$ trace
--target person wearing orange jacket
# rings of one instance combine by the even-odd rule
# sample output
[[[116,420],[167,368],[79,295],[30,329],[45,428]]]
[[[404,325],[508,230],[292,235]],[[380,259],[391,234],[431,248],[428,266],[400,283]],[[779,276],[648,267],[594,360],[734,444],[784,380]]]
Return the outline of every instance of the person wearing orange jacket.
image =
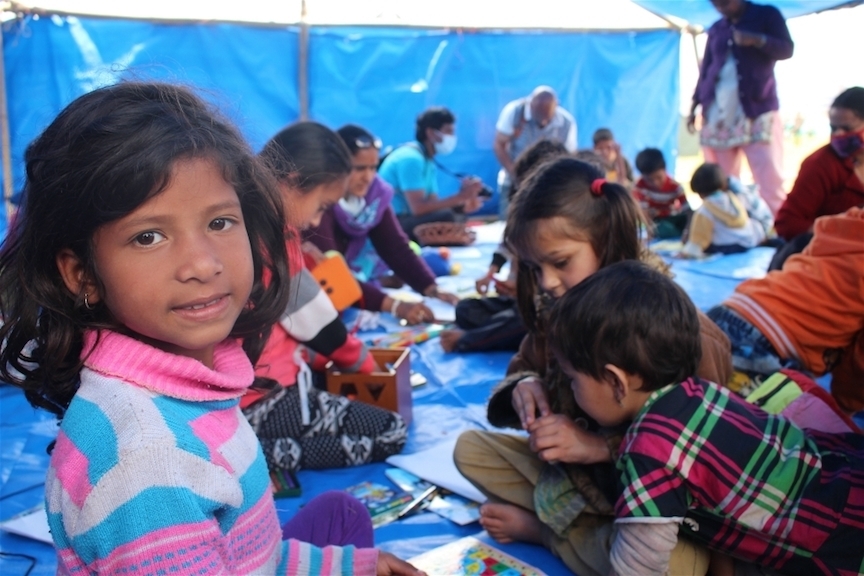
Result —
[[[864,208],[854,207],[843,213],[819,218],[815,221],[813,238],[802,253],[791,256],[780,270],[770,272],[763,278],[747,280],[739,285],[731,297],[709,311],[708,316],[731,338],[734,369],[752,374],[769,374],[781,368],[799,367],[817,376],[832,372],[831,392],[841,407],[851,413],[864,410]]]

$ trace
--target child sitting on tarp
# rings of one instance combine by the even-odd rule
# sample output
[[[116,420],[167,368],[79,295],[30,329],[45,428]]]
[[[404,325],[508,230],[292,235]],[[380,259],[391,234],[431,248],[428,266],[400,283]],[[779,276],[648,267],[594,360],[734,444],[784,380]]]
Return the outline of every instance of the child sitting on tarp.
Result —
[[[765,239],[762,244],[768,246],[776,246],[778,241],[776,232],[774,226],[774,217],[767,203],[760,195],[758,186],[754,184],[748,185],[743,184],[739,179],[733,176],[728,176],[728,182],[729,188],[737,197],[741,202],[747,212],[750,219],[758,223],[765,232]]]
[[[743,401],[723,387],[695,376],[701,352],[699,317],[690,299],[671,279],[641,263],[627,260],[605,267],[571,289],[554,306],[548,337],[559,365],[570,381],[561,391],[570,394],[589,416],[606,427],[627,426],[626,434],[614,454],[620,489],[615,507],[615,527],[607,546],[598,551],[609,555],[611,575],[704,573],[703,566],[670,566],[674,551],[687,536],[713,550],[710,574],[858,574],[864,564],[864,522],[864,437],[855,433],[833,434],[804,428]]]
[[[620,145],[616,140],[611,130],[607,128],[599,128],[594,133],[592,137],[594,151],[603,161],[605,174],[608,181],[620,184],[629,189],[633,184],[633,173],[632,168],[629,162],[622,152]]]
[[[694,213],[688,230],[687,239],[681,254],[685,257],[698,258],[708,254],[716,253],[727,254],[743,252],[758,245],[765,240],[766,234],[762,224],[750,218],[746,207],[729,186],[729,178],[718,164],[705,163],[695,171],[691,180],[691,189],[702,197],[703,203]]]
[[[814,237],[802,253],[791,256],[781,270],[769,272],[765,278],[747,280],[739,285],[731,297],[708,312],[708,316],[730,337],[734,369],[751,376],[767,375],[781,368],[798,367],[818,376],[832,372],[831,392],[842,408],[851,413],[864,410],[864,209],[854,208],[845,213],[818,218],[814,225]],[[742,394],[748,394],[753,385],[745,380],[732,386],[742,387]]]
[[[495,251],[487,273],[476,281],[477,292],[482,297],[464,299],[456,305],[455,327],[442,331],[440,338],[442,348],[448,352],[464,352],[494,350],[505,350],[516,351],[527,332],[516,307],[516,271],[518,267],[503,242],[502,242]],[[518,185],[533,169],[544,161],[567,154],[567,150],[562,143],[543,139],[533,144],[521,153],[514,163],[513,180],[510,194],[512,199],[518,190]],[[510,259],[510,272],[507,280],[498,280],[494,277]],[[494,297],[484,297],[493,282],[498,295]]]
[[[682,186],[668,174],[665,159],[662,152],[655,148],[646,148],[637,154],[635,164],[641,175],[631,192],[645,215],[655,226],[654,236],[659,239],[680,238],[686,228],[692,211]]]

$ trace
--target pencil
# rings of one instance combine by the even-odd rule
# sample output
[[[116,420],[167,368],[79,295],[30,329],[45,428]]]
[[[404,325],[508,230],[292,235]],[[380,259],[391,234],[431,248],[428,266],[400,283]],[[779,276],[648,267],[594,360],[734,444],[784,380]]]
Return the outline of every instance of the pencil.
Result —
[[[438,490],[438,486],[431,486],[409,503],[401,510],[397,516],[398,520],[409,514],[415,511],[430,497]]]

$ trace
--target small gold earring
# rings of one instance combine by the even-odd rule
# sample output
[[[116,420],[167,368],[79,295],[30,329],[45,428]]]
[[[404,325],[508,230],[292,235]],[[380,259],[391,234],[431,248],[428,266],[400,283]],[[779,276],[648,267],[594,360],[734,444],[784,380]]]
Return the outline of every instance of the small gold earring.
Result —
[[[91,310],[93,309],[93,306],[90,304],[89,299],[89,294],[85,292],[83,300],[84,300],[84,304],[86,309]]]

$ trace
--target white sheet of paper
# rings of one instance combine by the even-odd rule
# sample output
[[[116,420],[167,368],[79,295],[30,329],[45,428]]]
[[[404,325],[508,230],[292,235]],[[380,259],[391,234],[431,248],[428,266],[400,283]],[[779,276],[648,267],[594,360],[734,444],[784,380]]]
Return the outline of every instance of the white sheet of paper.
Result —
[[[411,454],[401,454],[388,457],[385,462],[403,469],[431,483],[479,503],[486,502],[486,497],[463,476],[457,469],[453,460],[453,456],[456,440],[442,443],[429,449]]]
[[[436,322],[441,323],[450,323],[455,322],[456,313],[455,312],[455,306],[451,304],[436,298],[424,298],[424,304],[433,312]]]
[[[48,524],[46,511],[42,506],[28,513],[23,514],[6,521],[0,523],[0,529],[11,533],[30,538],[50,544],[54,544],[53,543]]]
[[[503,238],[503,234],[506,222],[500,220],[495,222],[478,226],[472,227],[476,235],[475,244],[499,244]]]

